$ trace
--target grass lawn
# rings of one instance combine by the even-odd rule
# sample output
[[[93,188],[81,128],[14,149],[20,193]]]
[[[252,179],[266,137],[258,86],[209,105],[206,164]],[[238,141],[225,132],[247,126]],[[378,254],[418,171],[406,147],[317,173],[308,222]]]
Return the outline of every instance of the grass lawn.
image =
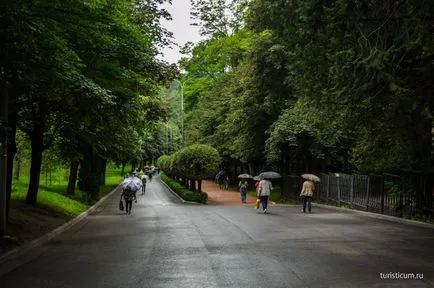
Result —
[[[52,173],[51,177],[53,181],[50,183],[44,175],[41,175],[40,188],[39,186],[38,195],[37,206],[68,217],[74,217],[87,210],[90,205],[84,202],[83,192],[76,188],[74,197],[66,194],[66,190],[68,182],[66,169],[59,169]],[[109,164],[106,171],[106,184],[101,186],[100,197],[105,195],[116,187],[122,180],[121,169]],[[11,201],[24,201],[27,193],[29,179],[24,174],[18,181],[13,182]]]

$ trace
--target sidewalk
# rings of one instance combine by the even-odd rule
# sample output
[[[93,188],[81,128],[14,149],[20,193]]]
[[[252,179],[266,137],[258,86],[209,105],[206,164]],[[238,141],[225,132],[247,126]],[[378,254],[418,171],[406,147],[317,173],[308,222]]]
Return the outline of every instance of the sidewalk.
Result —
[[[257,199],[247,194],[246,204],[241,202],[241,196],[239,191],[232,188],[230,186],[228,190],[221,190],[215,182],[210,180],[202,180],[202,191],[208,193],[208,204],[212,204],[214,205],[218,204],[235,205],[239,204],[242,205],[253,205]]]

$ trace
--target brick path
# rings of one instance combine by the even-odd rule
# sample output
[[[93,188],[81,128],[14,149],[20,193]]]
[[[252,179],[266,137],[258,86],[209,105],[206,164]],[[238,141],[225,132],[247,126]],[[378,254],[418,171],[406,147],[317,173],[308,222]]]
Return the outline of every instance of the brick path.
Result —
[[[208,204],[230,204],[237,205],[235,204],[244,205],[253,205],[257,198],[247,195],[247,203],[245,204],[241,203],[241,196],[239,191],[233,188],[229,187],[229,190],[221,190],[215,182],[210,180],[202,180],[202,190],[208,194]]]

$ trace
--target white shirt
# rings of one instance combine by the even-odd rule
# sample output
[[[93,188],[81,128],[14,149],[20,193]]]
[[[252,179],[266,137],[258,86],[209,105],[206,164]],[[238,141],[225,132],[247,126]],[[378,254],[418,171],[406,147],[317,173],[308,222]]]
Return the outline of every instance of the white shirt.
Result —
[[[271,192],[272,188],[273,190],[272,184],[269,180],[263,179],[265,180],[261,180],[259,184],[259,191],[257,195],[260,196],[269,196]]]

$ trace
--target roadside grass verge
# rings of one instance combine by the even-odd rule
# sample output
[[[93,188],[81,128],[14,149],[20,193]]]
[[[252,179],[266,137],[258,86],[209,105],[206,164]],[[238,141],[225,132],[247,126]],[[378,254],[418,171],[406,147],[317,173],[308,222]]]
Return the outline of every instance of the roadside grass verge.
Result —
[[[37,206],[44,209],[63,216],[70,217],[74,217],[87,210],[94,203],[88,204],[85,200],[84,193],[76,187],[74,195],[68,195],[66,192],[68,180],[65,176],[67,169],[61,168],[52,172],[51,178],[56,180],[51,186],[48,181],[42,177],[41,178],[38,194]],[[121,169],[111,164],[108,164],[106,172],[106,184],[101,186],[100,191],[100,198],[107,194],[111,191],[120,183],[123,178],[121,175]],[[24,176],[17,181],[13,181],[11,201],[23,202],[25,200],[27,192],[29,178]]]
[[[198,192],[194,192],[186,188],[176,181],[172,179],[162,172],[161,171],[160,176],[161,180],[167,184],[170,188],[184,200],[194,202],[206,204],[208,198],[208,194],[205,192],[200,193]]]

